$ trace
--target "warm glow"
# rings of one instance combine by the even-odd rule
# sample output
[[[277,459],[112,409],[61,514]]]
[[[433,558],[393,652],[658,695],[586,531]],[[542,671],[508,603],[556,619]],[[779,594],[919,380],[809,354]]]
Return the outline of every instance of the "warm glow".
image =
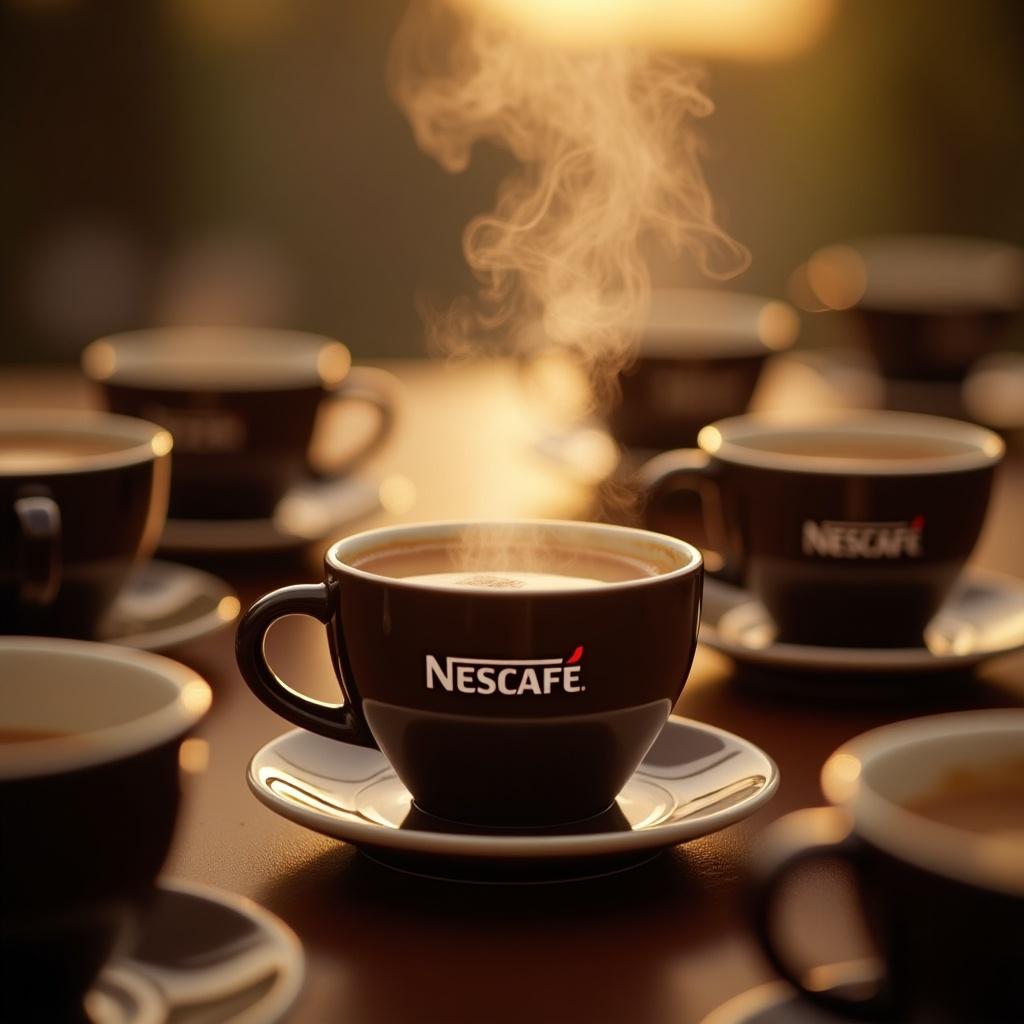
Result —
[[[820,250],[809,259],[805,267],[806,281],[811,293],[823,309],[842,310],[851,308],[863,298],[867,285],[867,270],[863,257],[853,247],[838,245]]]
[[[173,447],[173,439],[171,434],[165,430],[160,430],[152,439],[150,443],[154,455],[158,457],[166,455],[170,453]]]
[[[807,49],[821,37],[831,21],[835,8],[835,0],[456,0],[462,6],[488,13],[552,43],[583,48],[600,47],[609,43],[675,50],[683,53],[743,59],[768,59],[788,57]]]
[[[117,364],[116,352],[113,345],[104,341],[98,341],[89,345],[83,353],[82,360],[83,366],[88,376],[97,381],[109,379],[115,371]]]
[[[347,348],[339,342],[333,342],[323,346],[317,354],[316,365],[318,374],[325,385],[334,385],[340,383],[348,372],[351,364],[351,357]]]
[[[698,443],[699,447],[709,454],[713,454],[719,451],[723,443],[723,439],[719,430],[713,426],[706,426],[698,433]]]
[[[799,319],[795,311],[786,302],[772,301],[764,306],[758,316],[757,327],[758,337],[767,348],[777,351],[787,349],[794,343],[799,332]]]
[[[198,738],[188,738],[181,743],[179,750],[179,765],[182,770],[190,774],[198,774],[203,772],[207,769],[209,762],[209,744],[206,740]]]
[[[194,679],[183,686],[181,693],[181,701],[185,708],[190,712],[199,714],[204,713],[209,709],[212,699],[210,690],[207,684],[199,679]]]
[[[385,511],[393,515],[401,515],[410,511],[415,505],[417,498],[417,493],[415,485],[409,478],[398,474],[394,474],[385,478],[379,486],[379,500],[382,507]]]
[[[234,621],[240,613],[241,607],[239,600],[233,596],[225,596],[218,602],[217,611],[218,618],[223,622],[228,623]]]

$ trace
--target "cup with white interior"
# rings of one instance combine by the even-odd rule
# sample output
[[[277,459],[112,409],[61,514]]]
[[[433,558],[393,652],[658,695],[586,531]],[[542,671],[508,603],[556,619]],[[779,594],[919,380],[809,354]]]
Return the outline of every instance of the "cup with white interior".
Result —
[[[0,867],[5,889],[0,904],[0,940],[4,969],[4,1020],[86,1021],[81,999],[107,958],[127,937],[150,895],[171,841],[179,804],[179,747],[210,706],[210,688],[190,669],[163,657],[112,646],[74,640],[0,637],[0,820],[3,824]]]
[[[41,633],[89,637],[120,591],[132,569],[154,552],[164,525],[170,482],[171,434],[154,423],[128,417],[90,411],[33,409],[0,411],[0,632]]]
[[[392,427],[396,405],[395,380],[383,370],[352,366],[349,349],[334,339],[298,331],[250,328],[167,327],[115,334],[91,343],[82,354],[83,371],[96,383],[109,410],[153,420],[168,429],[175,438],[175,470],[170,509],[172,518],[226,519],[268,517],[290,487],[320,472],[311,462],[311,450],[325,402],[357,403],[371,408],[376,418],[372,431],[354,442],[343,463],[328,474],[342,476],[382,444]]]
[[[895,723],[859,736],[836,751],[824,765],[820,782],[830,807],[795,812],[771,826],[755,859],[755,922],[761,944],[773,965],[809,999],[845,1017],[861,1020],[1006,1022],[1024,1020],[1024,942],[1020,941],[1024,924],[1024,709],[1003,709],[947,714]],[[875,991],[861,999],[815,987],[777,931],[783,885],[801,864],[818,860],[844,863],[851,869],[884,973]]]
[[[684,541],[644,531],[594,523],[513,521],[428,523],[385,528],[354,535],[335,544],[325,556],[324,582],[282,588],[258,600],[239,623],[236,650],[243,676],[257,697],[286,719],[306,729],[348,743],[380,747],[422,811],[451,820],[502,825],[541,825],[590,817],[607,810],[658,735],[682,690],[694,654],[702,585],[700,553]],[[307,614],[323,622],[344,701],[334,706],[310,699],[277,678],[264,658],[264,635],[276,619],[287,614]]]
[[[662,453],[641,469],[640,483],[652,509],[677,489],[697,493],[702,502],[706,530],[729,574],[743,581],[767,608],[782,642],[845,647],[916,647],[975,547],[984,523],[995,470],[1005,451],[1001,438],[985,428],[951,419],[894,412],[810,413],[798,419],[757,414],[717,421],[701,430],[697,448]]]

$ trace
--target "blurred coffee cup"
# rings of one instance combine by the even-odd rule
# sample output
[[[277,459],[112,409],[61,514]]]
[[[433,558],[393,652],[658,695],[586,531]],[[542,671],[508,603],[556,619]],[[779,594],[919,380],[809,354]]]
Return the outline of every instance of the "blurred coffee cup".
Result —
[[[636,359],[619,374],[620,396],[609,413],[608,424],[614,438],[628,447],[662,450],[695,443],[699,429],[708,422],[747,411],[768,357],[791,347],[800,329],[797,314],[787,303],[752,295],[709,290],[667,289],[653,291],[649,313],[641,326]]]
[[[1024,710],[1004,709],[948,714],[896,723],[861,735],[837,750],[824,765],[820,784],[831,807],[798,811],[770,826],[754,861],[754,920],[761,945],[773,966],[808,1000],[845,1019],[950,1022],[1024,1021],[1024,943],[1021,938],[1024,915]],[[784,887],[801,865],[815,861],[846,864],[851,871],[885,973],[872,993],[861,999],[811,983],[812,971],[799,966],[778,929]]]
[[[0,816],[5,834],[0,849],[0,874],[6,882],[0,908],[0,953],[5,967],[0,1016],[9,1021],[86,1021],[82,998],[121,938],[126,938],[151,894],[171,841],[179,804],[179,746],[210,706],[210,688],[190,670],[169,659],[116,647],[80,641],[0,637]]]
[[[792,283],[793,296],[799,305],[818,312],[846,310],[883,375],[892,380],[961,381],[974,363],[994,349],[1024,305],[1024,250],[1012,245],[984,239],[925,235],[879,236],[819,249],[795,274]]]
[[[87,411],[13,410],[0,413],[0,616],[3,632],[38,633],[90,637],[105,611],[110,607],[133,567],[155,550],[165,521],[170,480],[171,435],[157,424],[129,417]]]
[[[797,314],[787,303],[752,295],[710,290],[667,288],[653,290],[649,310],[640,323],[625,325],[637,338],[635,355],[618,375],[614,397],[605,409],[598,409],[614,439],[629,448],[662,450],[695,443],[698,430],[709,421],[744,412],[749,405],[769,356],[790,349],[800,329]],[[604,395],[595,397],[582,362],[574,353],[546,340],[539,327],[527,332],[523,342],[528,377],[549,411],[563,409],[567,420],[580,420],[604,401]]]
[[[924,628],[937,612],[978,540],[985,518],[995,468],[1005,449],[999,436],[979,426],[946,418],[880,411],[809,413],[798,419],[753,414],[719,421],[701,429],[697,448],[662,453],[645,464],[638,477],[650,514],[673,492],[688,491],[700,497],[705,528],[726,577],[742,581],[765,606],[782,642],[843,647],[916,647],[922,645]]]
[[[106,406],[115,412],[143,416],[166,427],[175,439],[174,479],[169,512],[173,518],[257,518],[271,515],[280,498],[294,485],[316,473],[309,458],[319,413],[326,401],[364,404],[376,413],[376,427],[331,475],[344,475],[382,443],[392,428],[396,402],[395,381],[385,370],[352,366],[348,348],[330,338],[294,331],[246,328],[159,328],[109,336],[89,345],[82,354],[83,371],[101,387]]]

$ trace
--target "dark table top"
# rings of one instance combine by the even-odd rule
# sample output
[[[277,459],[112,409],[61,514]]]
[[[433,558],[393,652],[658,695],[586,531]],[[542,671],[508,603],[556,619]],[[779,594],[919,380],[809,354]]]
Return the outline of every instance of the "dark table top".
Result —
[[[209,768],[192,780],[167,873],[240,892],[269,908],[294,928],[305,945],[309,977],[291,1020],[296,1023],[413,1024],[420,1022],[628,1022],[632,1024],[690,1024],[729,998],[771,977],[744,918],[742,877],[745,863],[761,830],[782,813],[821,802],[817,773],[828,754],[846,739],[885,722],[943,710],[1024,704],[1024,654],[1006,657],[983,666],[975,676],[943,682],[926,677],[860,698],[832,694],[828,677],[809,677],[794,694],[783,677],[772,682],[738,674],[729,659],[701,647],[676,712],[738,733],[764,748],[781,767],[778,795],[752,817],[705,839],[687,843],[632,871],[602,879],[542,886],[476,886],[415,878],[376,865],[346,844],[309,832],[261,806],[246,789],[245,769],[254,750],[289,727],[253,698],[235,669],[230,632],[198,642],[178,654],[204,675],[214,691],[215,705],[200,734],[209,742]],[[389,364],[406,385],[398,436],[367,470],[385,479],[392,511],[379,513],[358,526],[419,519],[483,516],[584,516],[592,505],[586,460],[572,472],[535,452],[536,410],[526,402],[512,370],[504,364],[450,366],[412,362]],[[850,959],[865,951],[843,878],[814,875],[794,893],[786,914],[809,957],[820,962]],[[1024,577],[1024,462],[1018,453],[1003,465],[989,521],[974,563]],[[314,696],[336,700],[336,686],[319,624],[290,618],[273,628],[270,658],[284,677]],[[319,550],[290,557],[252,556],[211,565],[238,589],[243,607],[270,588],[318,578]],[[0,398],[5,405],[88,405],[92,396],[72,371],[7,371],[0,376]],[[761,401],[814,400],[806,382],[794,377]],[[331,437],[360,426],[327,423]]]

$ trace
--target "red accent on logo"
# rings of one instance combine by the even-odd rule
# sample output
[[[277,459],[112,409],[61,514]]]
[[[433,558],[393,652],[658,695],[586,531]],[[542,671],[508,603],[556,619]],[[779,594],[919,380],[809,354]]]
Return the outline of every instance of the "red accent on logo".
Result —
[[[583,652],[583,646],[578,646],[571,655],[564,663],[568,665],[576,664],[582,658]]]
[[[919,531],[923,530],[925,523],[925,519],[923,515],[918,515],[913,518],[910,524],[911,529],[915,531]]]

